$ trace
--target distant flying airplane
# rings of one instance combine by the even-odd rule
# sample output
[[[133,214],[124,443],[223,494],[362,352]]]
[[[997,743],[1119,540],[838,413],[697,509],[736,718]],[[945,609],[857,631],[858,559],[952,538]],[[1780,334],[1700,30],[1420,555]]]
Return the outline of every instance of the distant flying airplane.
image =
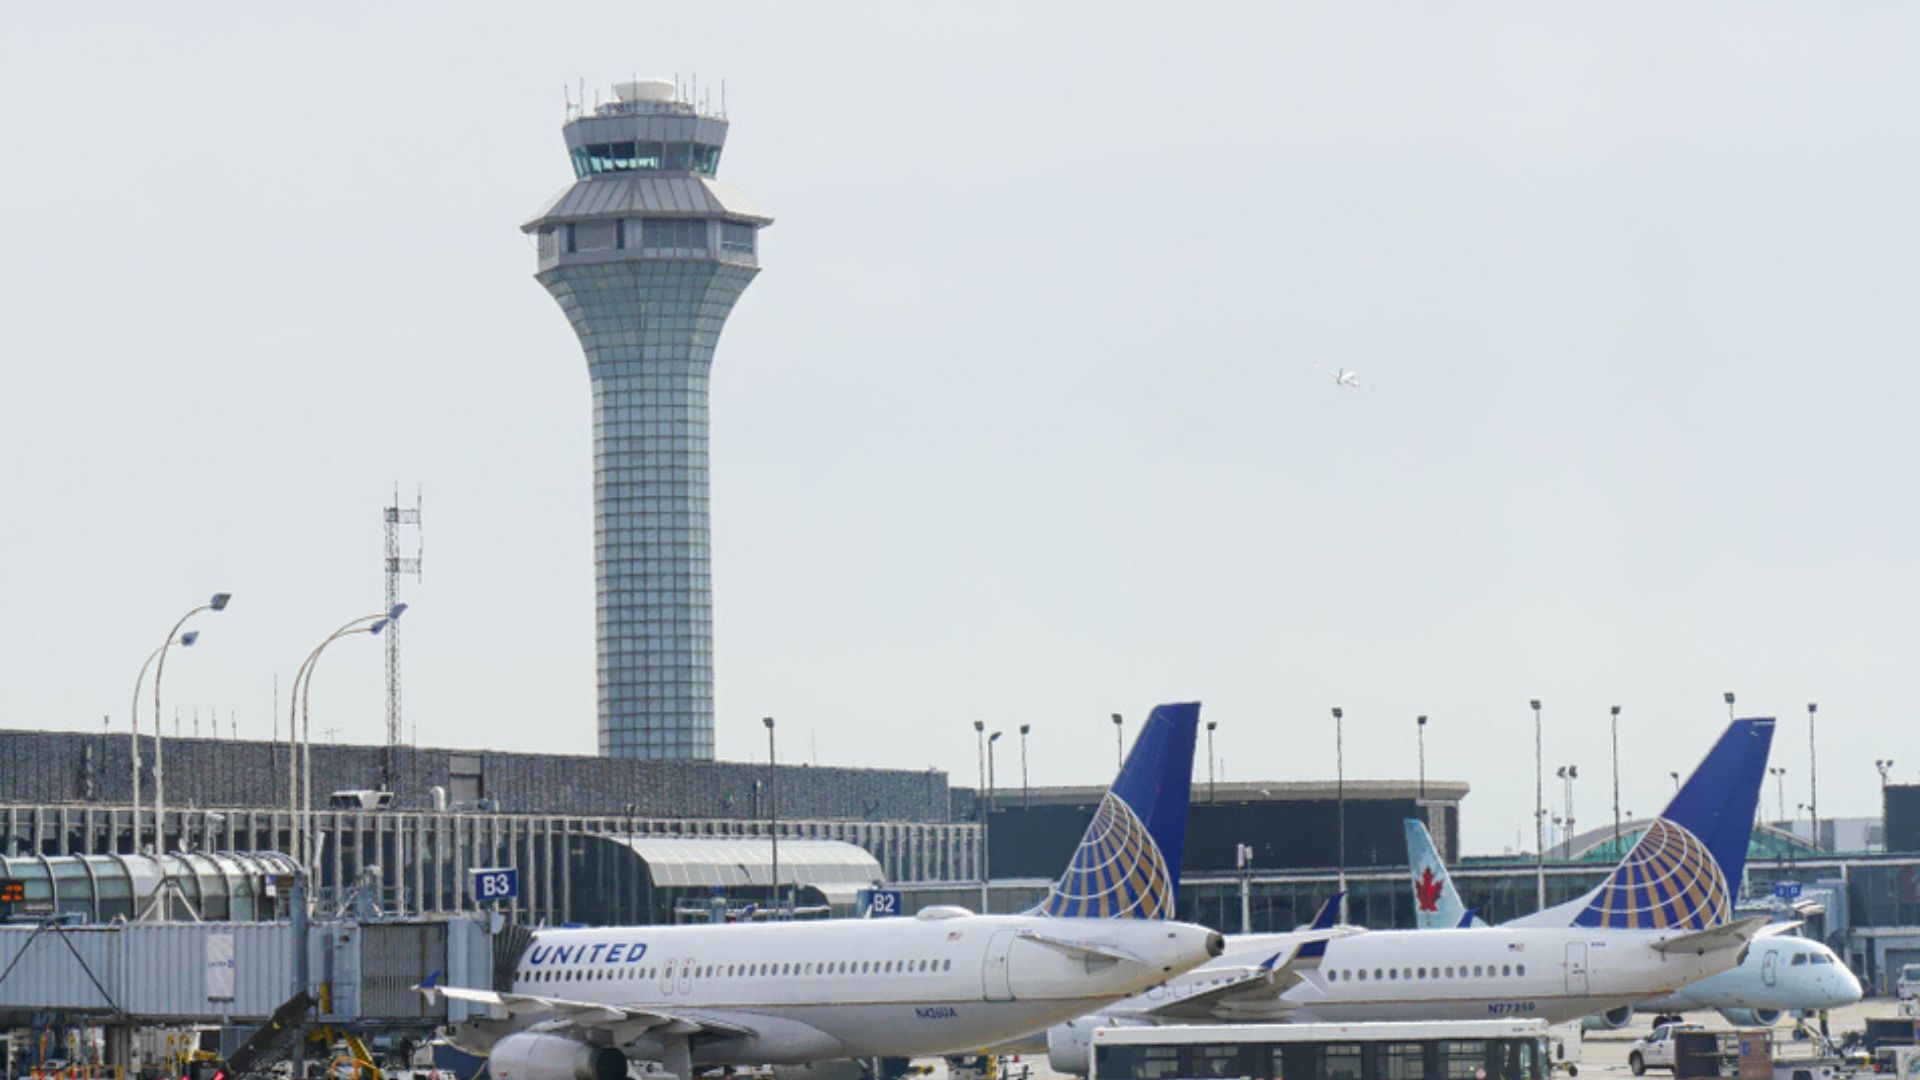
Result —
[[[1372,385],[1361,383],[1358,372],[1343,367],[1335,371],[1328,371],[1315,364],[1315,370],[1319,371],[1340,387],[1356,389],[1372,389]]]

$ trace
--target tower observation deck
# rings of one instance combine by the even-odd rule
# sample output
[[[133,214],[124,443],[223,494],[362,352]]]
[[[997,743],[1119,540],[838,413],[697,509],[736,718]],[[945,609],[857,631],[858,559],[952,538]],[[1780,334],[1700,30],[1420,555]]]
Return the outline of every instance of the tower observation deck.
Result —
[[[614,101],[566,123],[563,134],[577,180],[522,227],[537,238],[537,279],[559,303],[579,338],[588,365],[593,401],[598,717],[599,752],[614,757],[708,759],[714,758],[708,425],[709,370],[717,340],[734,303],[758,271],[757,232],[772,221],[716,175],[729,123],[677,98],[672,82],[648,79],[616,84]]]

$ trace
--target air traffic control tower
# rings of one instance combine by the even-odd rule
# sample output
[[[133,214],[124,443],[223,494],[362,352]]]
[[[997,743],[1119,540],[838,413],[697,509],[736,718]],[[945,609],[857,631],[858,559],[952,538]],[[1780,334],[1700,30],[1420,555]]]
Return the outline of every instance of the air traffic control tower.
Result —
[[[568,120],[562,132],[577,180],[522,227],[537,238],[537,279],[556,298],[579,338],[589,369],[593,401],[599,748],[606,757],[713,759],[714,755],[708,427],[709,370],[717,340],[735,301],[757,273],[756,233],[772,221],[716,175],[729,123],[680,99],[672,81],[645,79],[615,85],[613,102]]]

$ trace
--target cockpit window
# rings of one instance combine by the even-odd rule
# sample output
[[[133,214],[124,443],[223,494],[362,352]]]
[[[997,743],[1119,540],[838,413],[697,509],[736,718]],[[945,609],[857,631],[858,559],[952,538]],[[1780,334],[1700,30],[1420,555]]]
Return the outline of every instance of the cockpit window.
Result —
[[[1791,966],[1800,966],[1805,965],[1808,961],[1807,955],[1803,954],[1796,954],[1791,961]]]

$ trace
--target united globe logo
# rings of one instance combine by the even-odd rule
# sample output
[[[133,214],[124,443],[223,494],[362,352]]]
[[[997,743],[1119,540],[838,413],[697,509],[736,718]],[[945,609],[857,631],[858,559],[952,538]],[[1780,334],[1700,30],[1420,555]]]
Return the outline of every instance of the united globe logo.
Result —
[[[1065,874],[1038,909],[1049,916],[1068,917],[1162,919],[1174,916],[1174,886],[1163,855],[1141,820],[1126,803],[1110,792],[1105,795]]]
[[[1637,929],[1703,929],[1727,923],[1732,911],[1730,888],[1716,859],[1694,833],[1666,819],[1658,819],[1650,827],[1575,922],[1578,926]]]

